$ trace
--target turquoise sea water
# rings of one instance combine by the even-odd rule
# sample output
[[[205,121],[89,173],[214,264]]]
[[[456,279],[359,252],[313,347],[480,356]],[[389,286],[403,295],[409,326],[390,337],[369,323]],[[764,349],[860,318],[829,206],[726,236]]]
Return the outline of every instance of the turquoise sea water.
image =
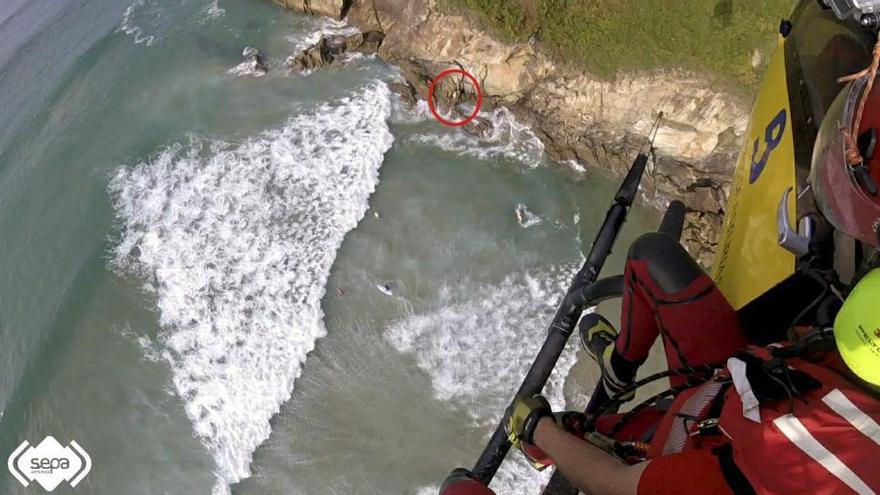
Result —
[[[34,444],[51,434],[64,444],[74,439],[92,455],[93,471],[75,490],[63,485],[55,493],[124,494],[231,493],[429,493],[453,466],[471,464],[540,344],[555,303],[600,222],[615,187],[613,179],[548,161],[533,134],[503,111],[491,115],[497,132],[481,139],[441,127],[422,110],[401,109],[386,84],[398,77],[394,69],[371,57],[354,58],[338,69],[294,75],[283,69],[285,58],[323,33],[346,31],[344,24],[297,15],[260,0],[12,1],[0,5],[0,337],[0,453],[6,456],[25,439]],[[571,347],[547,392],[559,406],[581,406],[595,370]],[[506,493],[537,493],[538,476],[510,462],[495,485]],[[273,70],[262,79],[230,73],[247,45],[261,49]],[[621,246],[657,223],[654,212],[635,209]],[[35,493],[5,474],[0,477],[0,493]],[[525,229],[515,216],[519,204],[541,220]],[[620,268],[622,248],[609,263],[609,272]]]

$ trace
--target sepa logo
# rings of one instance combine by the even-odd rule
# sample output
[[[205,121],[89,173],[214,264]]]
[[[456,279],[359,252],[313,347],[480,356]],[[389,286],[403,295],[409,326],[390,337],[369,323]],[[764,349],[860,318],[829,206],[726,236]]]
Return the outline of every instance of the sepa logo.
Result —
[[[7,465],[12,475],[26,487],[34,480],[48,492],[52,492],[62,481],[67,481],[74,488],[91,470],[91,458],[75,441],[71,441],[68,447],[63,447],[53,436],[47,436],[36,448],[25,441],[9,456]]]

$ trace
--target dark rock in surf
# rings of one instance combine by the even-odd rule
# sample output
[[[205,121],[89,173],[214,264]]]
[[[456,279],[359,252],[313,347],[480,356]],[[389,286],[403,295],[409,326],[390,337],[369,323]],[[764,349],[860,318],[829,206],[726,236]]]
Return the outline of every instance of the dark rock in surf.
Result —
[[[468,132],[480,138],[486,138],[492,135],[495,128],[491,120],[481,117],[477,117],[463,127]]]
[[[389,88],[400,97],[402,103],[409,108],[415,108],[420,100],[427,100],[429,89],[435,75],[440,73],[448,67],[430,64],[417,59],[394,61],[401,70],[404,80],[391,83]],[[476,105],[477,95],[472,85],[466,82],[460,77],[449,77],[443,79],[434,91],[433,100],[435,106],[440,113],[449,116],[451,121],[463,121],[469,116],[469,112],[462,110],[461,106]],[[480,138],[486,138],[494,132],[494,125],[490,119],[479,116],[463,127],[464,130]],[[496,106],[490,97],[484,97],[481,108],[481,112],[490,111]]]
[[[237,66],[231,69],[229,72],[238,76],[264,77],[268,72],[269,68],[264,58],[256,48],[250,47],[246,47],[242,53],[243,61]]]
[[[368,54],[373,54],[378,53],[385,36],[382,32],[376,31],[369,31],[367,32],[349,36],[346,39],[347,52],[354,52]]]
[[[337,35],[324,36],[314,45],[304,50],[298,54],[288,59],[288,68],[299,71],[311,70],[333,66],[338,64],[344,54],[349,53],[373,54],[377,53],[384,39],[384,34],[376,30],[347,36]]]
[[[391,91],[399,96],[403,104],[408,108],[413,108],[416,106],[419,99],[415,88],[408,82],[404,81],[403,82],[397,81],[389,84],[389,87]]]

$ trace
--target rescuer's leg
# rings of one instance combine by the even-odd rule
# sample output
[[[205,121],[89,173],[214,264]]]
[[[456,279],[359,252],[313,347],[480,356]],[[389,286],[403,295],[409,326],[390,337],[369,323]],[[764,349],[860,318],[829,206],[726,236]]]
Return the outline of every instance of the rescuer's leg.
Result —
[[[581,333],[587,348],[599,360],[603,373],[602,381],[591,398],[587,411],[594,414],[613,396],[634,381],[638,369],[645,360],[658,335],[662,335],[668,369],[675,369],[688,365],[719,363],[746,345],[746,339],[738,323],[736,313],[715,285],[677,240],[661,233],[651,233],[643,236],[633,243],[626,262],[620,336],[615,336],[615,332],[602,329],[609,324],[589,314],[581,321]],[[686,377],[673,377],[670,381],[675,386],[682,384]]]
[[[640,238],[634,244],[625,266],[620,335],[610,336],[597,333],[593,320],[596,318],[589,314],[582,319],[580,330],[585,346],[599,363],[602,370],[602,377],[590,399],[586,412],[594,415],[607,403],[608,399],[633,382],[639,367],[646,359],[650,349],[659,334],[650,302],[645,300],[634,281],[632,254],[637,245],[643,242]],[[604,337],[606,342],[602,342],[598,337]]]
[[[579,324],[582,345],[598,363],[601,371],[600,381],[591,399],[597,403],[603,403],[612,396],[620,396],[621,401],[631,400],[634,396],[634,392],[626,393],[625,388],[631,384],[638,364],[623,361],[618,354],[614,352],[614,345],[618,337],[618,333],[610,322],[597,313],[591,313],[583,317]]]
[[[616,342],[611,362],[619,376],[634,378],[636,369],[645,359],[658,334],[662,336],[668,367],[674,369],[687,365],[722,363],[738,350],[746,346],[747,342],[734,310],[710,277],[703,271],[677,240],[663,234],[653,233],[642,236],[634,243],[629,253],[625,274],[625,287],[621,334]],[[675,377],[670,380],[673,387],[682,384],[686,377]]]

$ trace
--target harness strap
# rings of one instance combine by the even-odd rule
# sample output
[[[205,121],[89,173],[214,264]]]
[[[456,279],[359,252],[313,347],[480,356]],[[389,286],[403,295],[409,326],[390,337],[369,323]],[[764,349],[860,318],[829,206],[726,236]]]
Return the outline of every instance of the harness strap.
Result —
[[[724,384],[716,381],[710,381],[701,386],[692,396],[687,399],[681,408],[676,414],[672,426],[663,448],[663,455],[671,455],[682,451],[695,426],[705,419],[704,414],[712,403],[723,389]]]

